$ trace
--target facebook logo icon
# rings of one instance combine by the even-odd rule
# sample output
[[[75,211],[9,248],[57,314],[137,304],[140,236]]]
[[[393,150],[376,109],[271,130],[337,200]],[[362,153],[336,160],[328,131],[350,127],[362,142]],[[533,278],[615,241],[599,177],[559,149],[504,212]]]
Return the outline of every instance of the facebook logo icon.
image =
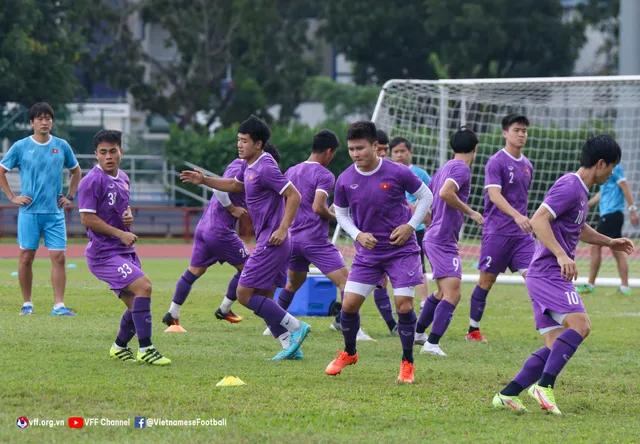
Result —
[[[146,417],[135,417],[134,422],[135,429],[136,428],[145,428],[146,426]]]

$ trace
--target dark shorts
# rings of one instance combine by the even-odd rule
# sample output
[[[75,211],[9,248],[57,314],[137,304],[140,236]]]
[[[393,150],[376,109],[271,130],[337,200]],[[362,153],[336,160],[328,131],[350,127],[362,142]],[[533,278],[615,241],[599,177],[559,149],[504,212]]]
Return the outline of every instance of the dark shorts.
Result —
[[[598,233],[602,234],[611,238],[618,238],[622,237],[622,227],[624,223],[624,214],[620,211],[616,212],[605,215],[600,218],[600,222],[597,228]]]
[[[422,267],[422,271],[424,275],[426,272],[426,267],[425,263],[426,260],[424,251],[422,247],[425,234],[426,230],[424,229],[415,232],[418,244],[421,248],[420,249],[420,255]]]

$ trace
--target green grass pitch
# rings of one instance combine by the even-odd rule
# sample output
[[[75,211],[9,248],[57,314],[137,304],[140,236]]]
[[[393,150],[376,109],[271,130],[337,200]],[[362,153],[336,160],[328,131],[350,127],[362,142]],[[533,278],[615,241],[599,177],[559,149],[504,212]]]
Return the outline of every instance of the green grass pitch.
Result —
[[[416,382],[409,386],[396,384],[401,350],[398,338],[390,337],[371,300],[364,304],[361,325],[378,343],[359,343],[360,362],[336,377],[325,376],[324,369],[342,346],[342,335],[329,329],[330,318],[306,318],[314,330],[303,346],[304,361],[268,362],[280,347],[274,338],[261,336],[266,325],[246,309],[236,305],[234,310],[247,318],[237,326],[218,321],[213,316],[233,272],[231,267],[214,266],[196,285],[182,311],[181,320],[188,334],[165,334],[161,318],[169,306],[176,280],[188,264],[183,260],[141,260],[153,283],[154,343],[174,364],[164,368],[126,364],[108,359],[108,352],[116,334],[124,306],[105,286],[90,274],[83,260],[68,260],[78,266],[68,272],[66,303],[80,314],[77,318],[51,318],[52,299],[48,260],[36,260],[34,290],[35,316],[19,317],[21,299],[17,278],[10,274],[17,269],[17,260],[0,260],[0,301],[2,344],[0,348],[0,442],[172,442],[396,442],[404,439],[410,442],[584,442],[637,442],[640,438],[640,299],[607,293],[606,288],[583,298],[593,322],[592,333],[557,380],[556,397],[563,416],[554,418],[539,411],[525,394],[522,398],[531,411],[523,416],[492,409],[491,397],[514,376],[527,356],[543,344],[533,325],[530,304],[524,286],[502,285],[491,291],[482,330],[489,344],[467,343],[464,339],[468,323],[469,298],[473,285],[464,285],[462,301],[441,344],[449,358],[420,355],[416,346]],[[226,419],[226,427],[159,427],[134,429],[133,416],[174,419]],[[73,416],[132,420],[129,427],[86,426],[79,431],[67,428],[66,419]],[[19,416],[66,421],[62,428],[30,427],[20,430],[15,423]],[[221,388],[214,385],[226,375],[239,376],[247,386]]]

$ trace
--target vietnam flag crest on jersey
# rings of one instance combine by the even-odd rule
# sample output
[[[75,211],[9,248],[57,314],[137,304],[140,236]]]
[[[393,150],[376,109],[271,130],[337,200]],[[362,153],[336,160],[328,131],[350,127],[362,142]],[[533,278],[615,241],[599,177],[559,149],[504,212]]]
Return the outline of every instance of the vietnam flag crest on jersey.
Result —
[[[381,183],[380,185],[380,189],[383,190],[389,190],[390,188],[390,183]]]

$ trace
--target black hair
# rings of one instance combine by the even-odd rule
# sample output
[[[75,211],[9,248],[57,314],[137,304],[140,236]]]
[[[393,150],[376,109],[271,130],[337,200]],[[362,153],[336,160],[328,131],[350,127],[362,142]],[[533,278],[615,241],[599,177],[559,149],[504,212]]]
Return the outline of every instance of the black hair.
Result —
[[[94,135],[93,140],[94,149],[95,151],[102,142],[113,143],[122,149],[122,132],[115,130],[106,130],[104,129],[99,131]]]
[[[583,145],[581,157],[581,167],[590,168],[596,165],[601,158],[607,165],[620,163],[621,155],[621,149],[617,142],[610,135],[602,134],[588,138],[584,145]]]
[[[377,131],[374,123],[370,121],[358,121],[349,125],[346,134],[346,141],[364,139],[372,144],[378,141],[377,135]]]
[[[450,144],[455,154],[456,153],[471,153],[478,143],[478,138],[474,131],[467,127],[463,126],[450,137]]]
[[[238,134],[249,134],[253,142],[262,141],[262,148],[264,151],[264,148],[271,135],[271,131],[265,121],[254,115],[251,115],[248,119],[241,123],[238,129]]]
[[[516,123],[524,125],[527,127],[530,125],[529,120],[526,116],[516,113],[512,113],[505,116],[502,120],[501,124],[503,130],[508,131],[511,126]]]
[[[322,153],[327,150],[331,150],[335,151],[339,146],[340,142],[336,134],[329,130],[323,129],[314,135],[313,139],[312,148],[312,153]]]
[[[263,151],[270,154],[274,159],[277,163],[279,163],[280,157],[280,153],[276,146],[271,142],[269,141],[268,140],[264,146]]]
[[[54,112],[52,108],[48,103],[44,102],[38,102],[31,107],[28,112],[28,117],[31,122],[38,117],[43,116],[49,115],[53,120],[54,116]]]
[[[389,144],[389,140],[388,136],[385,131],[378,129],[376,132],[376,136],[378,144],[387,145]]]
[[[401,144],[405,144],[405,145],[409,151],[412,151],[412,146],[410,142],[405,138],[403,137],[394,137],[391,141],[389,145],[390,150],[393,151],[393,148]]]

